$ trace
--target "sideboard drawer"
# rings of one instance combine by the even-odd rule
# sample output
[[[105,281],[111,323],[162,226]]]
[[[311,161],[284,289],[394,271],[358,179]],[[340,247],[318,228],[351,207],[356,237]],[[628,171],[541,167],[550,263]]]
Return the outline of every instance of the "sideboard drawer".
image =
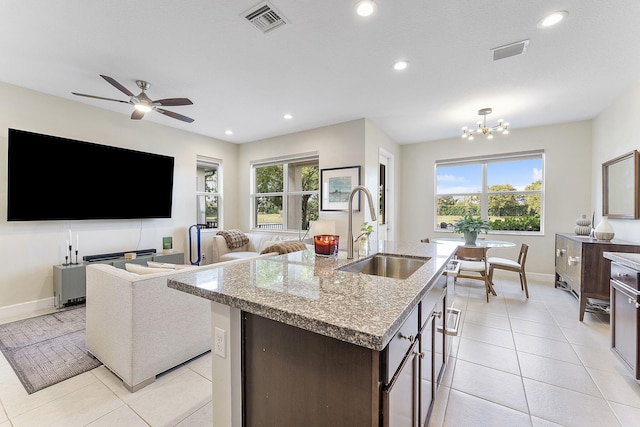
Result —
[[[611,277],[612,279],[624,284],[637,291],[640,291],[640,272],[631,268],[622,265],[612,261],[611,266]]]

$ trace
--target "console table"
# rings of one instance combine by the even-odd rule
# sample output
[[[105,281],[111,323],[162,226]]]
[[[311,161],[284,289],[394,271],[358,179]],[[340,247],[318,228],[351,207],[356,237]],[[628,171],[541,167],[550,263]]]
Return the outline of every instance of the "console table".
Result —
[[[606,302],[610,301],[610,275],[611,261],[603,256],[603,252],[615,252],[640,253],[640,244],[614,239],[610,241],[604,241],[592,239],[587,236],[580,236],[566,233],[557,233],[555,240],[555,288],[560,287],[572,293],[579,301],[579,319],[582,321],[590,299],[598,299]]]
[[[90,262],[84,262],[76,264],[58,265],[53,266],[53,283],[54,305],[57,308],[61,308],[68,304],[82,301],[86,296],[86,265],[96,263],[107,264],[112,265],[118,268],[125,268],[125,263],[132,263],[146,265],[147,261],[152,261],[179,264],[184,264],[184,253],[173,253],[169,254],[153,253],[153,254],[138,256],[133,259],[127,259],[121,257]]]

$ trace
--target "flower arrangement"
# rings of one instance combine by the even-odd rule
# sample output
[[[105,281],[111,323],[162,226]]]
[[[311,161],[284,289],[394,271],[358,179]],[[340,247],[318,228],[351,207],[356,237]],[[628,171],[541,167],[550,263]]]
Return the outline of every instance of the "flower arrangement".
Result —
[[[486,232],[492,229],[487,220],[485,220],[480,217],[474,217],[470,214],[466,214],[459,220],[455,221],[454,226],[454,232],[459,233],[469,232],[473,233],[477,233],[481,232],[488,233]]]
[[[361,224],[361,226],[360,231],[368,238],[370,235],[374,230],[373,225],[370,224],[366,221]]]

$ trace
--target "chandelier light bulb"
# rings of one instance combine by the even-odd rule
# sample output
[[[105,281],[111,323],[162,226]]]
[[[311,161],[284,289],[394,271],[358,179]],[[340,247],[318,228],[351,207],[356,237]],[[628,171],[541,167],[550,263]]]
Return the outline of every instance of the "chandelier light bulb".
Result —
[[[486,136],[487,139],[493,139],[493,132],[499,132],[504,135],[509,134],[508,129],[509,123],[505,122],[504,119],[499,119],[496,125],[487,125],[487,116],[492,113],[492,108],[483,108],[478,111],[478,115],[482,117],[482,120],[478,120],[477,125],[476,133],[481,133]],[[462,129],[463,131],[462,138],[466,138],[468,140],[473,140],[473,129],[468,129],[465,125]]]

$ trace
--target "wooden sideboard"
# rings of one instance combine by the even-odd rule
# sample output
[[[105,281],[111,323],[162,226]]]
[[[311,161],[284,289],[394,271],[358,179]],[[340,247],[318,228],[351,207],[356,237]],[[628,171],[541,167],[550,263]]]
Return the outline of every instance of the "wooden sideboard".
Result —
[[[555,241],[555,287],[561,287],[571,292],[579,301],[579,318],[582,322],[589,298],[605,301],[610,301],[610,275],[611,261],[603,256],[603,252],[615,252],[640,253],[640,244],[637,244],[616,239],[609,241],[604,241],[592,239],[587,236],[578,236],[573,234],[557,233]]]

